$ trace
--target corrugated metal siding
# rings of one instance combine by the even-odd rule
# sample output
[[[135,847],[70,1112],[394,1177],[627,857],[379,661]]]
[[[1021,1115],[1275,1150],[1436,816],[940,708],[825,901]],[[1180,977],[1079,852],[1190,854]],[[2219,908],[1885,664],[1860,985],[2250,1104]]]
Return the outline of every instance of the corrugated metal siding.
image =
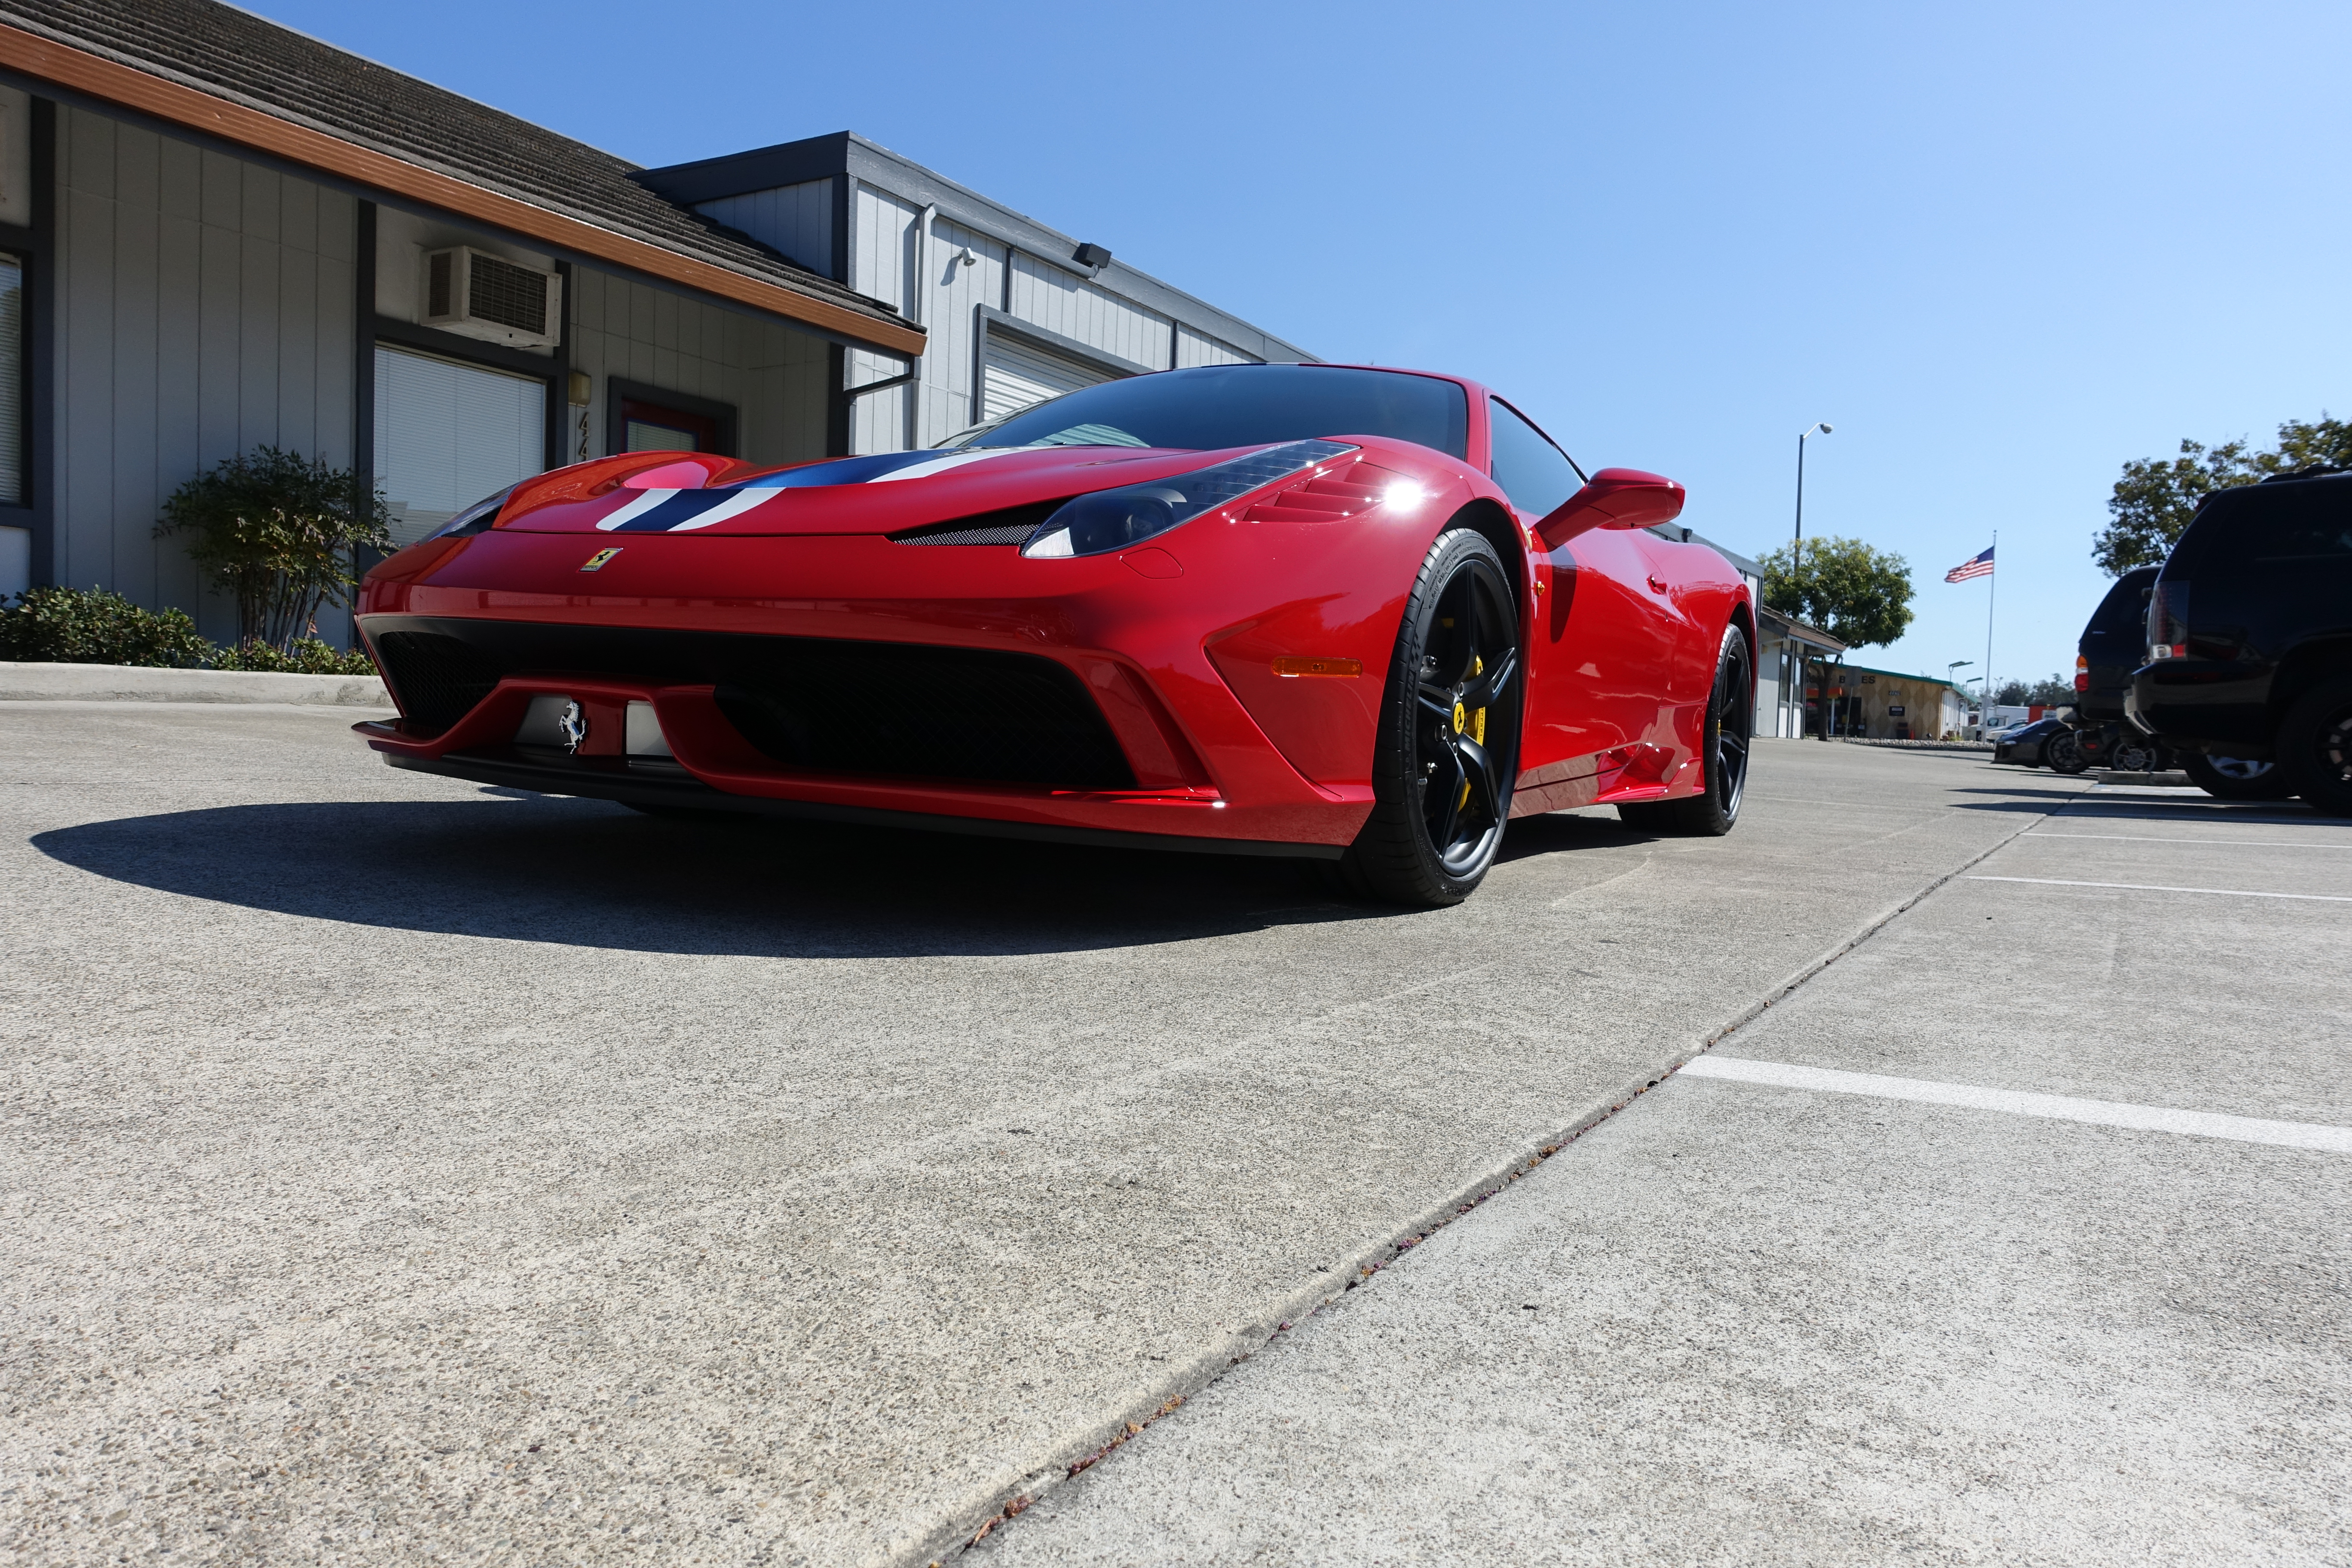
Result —
[[[1196,366],[1262,363],[1221,341],[1199,332],[1188,326],[1179,323],[1176,330],[1175,363],[1176,368],[1189,368]]]
[[[916,445],[925,447],[981,421],[973,407],[976,386],[980,307],[1003,307],[1008,268],[1005,247],[950,221],[935,217],[925,268],[924,322],[931,337],[922,362]],[[961,259],[967,248],[976,259],[968,264]]]
[[[695,211],[775,248],[802,266],[830,278],[833,270],[833,180],[828,178],[721,198],[697,205]]]
[[[854,189],[851,208],[853,228],[849,254],[851,286],[866,295],[895,305],[911,320],[920,320],[919,283],[915,271],[921,207],[860,184]],[[851,406],[850,451],[861,454],[906,450],[910,441],[911,387],[902,387],[858,397]],[[851,387],[896,377],[911,368],[906,360],[853,349],[845,356],[845,384]]]
[[[734,405],[743,457],[758,462],[795,461],[824,455],[827,342],[778,321],[725,309],[582,265],[572,271],[572,368],[590,374],[593,391],[584,436],[586,457],[603,456],[610,376]],[[570,410],[568,458],[580,461],[583,441],[580,409]]]
[[[984,419],[998,419],[1050,397],[1117,378],[1113,372],[993,333],[988,338],[988,357],[983,370]]]
[[[151,536],[163,500],[181,483],[224,458],[268,443],[347,466],[352,461],[356,205],[349,195],[73,107],[59,107],[57,325],[58,405],[57,580],[70,585],[107,585],[148,606],[188,605],[208,637],[234,635],[234,607],[205,595],[200,575],[178,542]]]
[[[1151,369],[1171,365],[1171,320],[1118,297],[1074,273],[1022,252],[1014,257],[1004,309],[1012,315],[1065,337]]]

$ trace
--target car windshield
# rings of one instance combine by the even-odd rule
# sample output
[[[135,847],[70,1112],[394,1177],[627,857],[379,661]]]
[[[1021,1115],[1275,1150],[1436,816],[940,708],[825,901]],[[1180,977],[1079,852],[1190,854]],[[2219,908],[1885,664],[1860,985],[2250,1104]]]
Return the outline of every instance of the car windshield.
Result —
[[[1460,384],[1409,373],[1285,364],[1202,367],[1139,376],[1088,386],[951,437],[942,447],[1100,446],[1208,450],[1330,436],[1366,435],[1415,442],[1459,458],[1466,458],[1467,399]]]

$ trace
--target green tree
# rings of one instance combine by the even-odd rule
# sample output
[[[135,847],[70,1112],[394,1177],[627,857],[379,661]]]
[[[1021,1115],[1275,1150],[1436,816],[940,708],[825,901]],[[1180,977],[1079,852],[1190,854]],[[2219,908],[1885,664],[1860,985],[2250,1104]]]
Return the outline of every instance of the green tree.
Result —
[[[1763,557],[1765,603],[1769,608],[1826,631],[1852,647],[1889,644],[1900,637],[1912,620],[1913,586],[1907,563],[1902,555],[1877,550],[1855,539],[1829,536],[1804,540],[1801,548],[1784,546]]]
[[[165,503],[156,536],[185,535],[187,551],[215,588],[232,597],[237,607],[239,646],[260,644],[288,653],[298,638],[315,635],[314,618],[324,604],[342,604],[358,581],[352,570],[355,547],[391,548],[383,500],[372,486],[362,489],[352,471],[264,445],[247,455],[231,458],[179,487]]]
[[[2314,468],[2352,468],[2352,425],[2323,413],[2316,421],[2289,421],[2280,426],[2276,448],[2256,450],[2246,437],[2211,447],[2184,438],[2178,457],[2126,461],[2107,504],[2112,519],[2094,538],[2094,561],[2113,577],[2139,566],[2162,563],[2191,519],[2200,501],[2214,490],[2257,482],[2270,475]]]
[[[2060,706],[2073,704],[2078,698],[2070,679],[2054,674],[2032,683],[2013,678],[1998,688],[1996,701],[2005,706],[2030,705]]]

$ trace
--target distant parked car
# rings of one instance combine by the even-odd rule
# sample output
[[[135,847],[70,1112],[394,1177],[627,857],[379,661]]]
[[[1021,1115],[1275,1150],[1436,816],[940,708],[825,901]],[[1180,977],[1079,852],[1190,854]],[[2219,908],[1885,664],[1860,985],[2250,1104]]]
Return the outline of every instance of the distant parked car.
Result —
[[[2070,727],[2054,717],[2041,720],[1995,735],[1994,763],[2029,767],[2052,765],[2044,749],[2060,737],[2071,738]],[[2059,771],[2081,772],[2080,764]]]
[[[2333,470],[2286,475],[2208,495],[2159,573],[2147,611],[2147,658],[2135,672],[2126,703],[2136,727],[2183,755],[2183,767],[2206,790],[2227,798],[2274,798],[2291,792],[2331,814],[2352,816],[2352,473]]]

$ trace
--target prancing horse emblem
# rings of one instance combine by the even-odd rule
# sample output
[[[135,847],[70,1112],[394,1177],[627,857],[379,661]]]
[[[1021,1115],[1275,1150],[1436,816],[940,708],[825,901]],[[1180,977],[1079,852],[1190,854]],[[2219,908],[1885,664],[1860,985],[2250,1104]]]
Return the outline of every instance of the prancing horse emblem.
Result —
[[[597,551],[578,569],[583,573],[593,573],[600,570],[621,552],[621,547],[611,547]]]
[[[566,753],[577,754],[589,734],[589,721],[582,705],[576,700],[569,700],[557,717],[557,726]]]

